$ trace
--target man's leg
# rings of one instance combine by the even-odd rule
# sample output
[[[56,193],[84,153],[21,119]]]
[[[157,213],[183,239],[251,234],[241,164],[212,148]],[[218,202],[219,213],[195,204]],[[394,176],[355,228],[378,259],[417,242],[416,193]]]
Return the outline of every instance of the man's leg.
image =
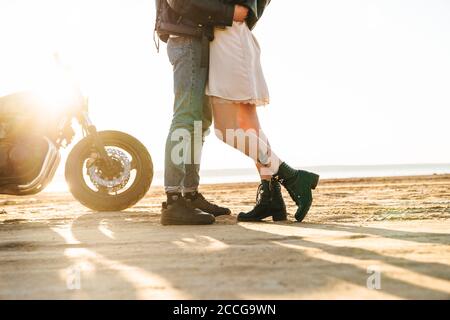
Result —
[[[165,224],[208,224],[214,222],[214,217],[203,213],[187,204],[181,194],[188,174],[194,182],[188,187],[197,190],[199,179],[195,177],[196,167],[191,168],[190,165],[197,165],[194,158],[195,144],[194,130],[196,122],[202,124],[204,87],[206,82],[207,68],[200,68],[201,41],[195,38],[185,37],[170,38],[167,47],[169,59],[173,66],[174,78],[174,91],[175,97],[172,124],[166,142],[165,165],[165,188],[168,195],[168,201],[163,206],[161,222]]]
[[[182,192],[182,188],[188,184],[187,189],[196,190],[198,186],[198,173],[194,151],[201,152],[201,146],[195,146],[194,128],[196,123],[202,124],[203,114],[203,102],[204,90],[207,74],[207,68],[200,68],[201,48],[201,40],[189,37],[170,38],[167,47],[169,59],[173,65],[174,79],[174,93],[175,97],[172,122],[166,143],[165,166],[165,187],[167,192]],[[187,172],[188,169],[189,178],[185,179]]]
[[[176,163],[181,163],[184,175],[181,181],[183,193],[190,206],[216,216],[231,214],[229,209],[218,206],[206,200],[198,191],[200,178],[199,174],[202,149],[205,136],[212,124],[212,112],[208,97],[205,96],[205,88],[208,74],[209,52],[209,41],[192,38],[189,51],[177,49],[176,54],[171,56],[174,62],[175,88],[176,101],[171,131],[168,141],[169,150],[166,148],[166,159],[169,152],[172,164],[168,164],[168,168]],[[167,181],[171,181],[172,174],[166,171],[168,177]],[[171,191],[170,185],[166,183],[166,190]],[[173,50],[173,43],[177,42],[178,38],[168,47]],[[177,58],[178,54],[184,53],[181,59]],[[179,192],[174,197],[179,198]],[[179,165],[177,172],[181,172]],[[173,188],[176,192],[180,189]]]

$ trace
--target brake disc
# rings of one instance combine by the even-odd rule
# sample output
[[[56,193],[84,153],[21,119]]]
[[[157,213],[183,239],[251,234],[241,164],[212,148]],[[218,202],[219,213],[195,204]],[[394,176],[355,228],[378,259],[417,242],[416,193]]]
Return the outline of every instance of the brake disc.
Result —
[[[88,163],[87,173],[91,181],[98,189],[102,188],[106,188],[110,192],[115,192],[125,187],[130,179],[131,165],[130,161],[128,157],[123,151],[113,148],[106,148],[106,151],[111,160],[120,163],[121,170],[115,174],[113,178],[109,178],[105,176],[102,169],[97,165],[98,161],[95,161],[90,164]]]

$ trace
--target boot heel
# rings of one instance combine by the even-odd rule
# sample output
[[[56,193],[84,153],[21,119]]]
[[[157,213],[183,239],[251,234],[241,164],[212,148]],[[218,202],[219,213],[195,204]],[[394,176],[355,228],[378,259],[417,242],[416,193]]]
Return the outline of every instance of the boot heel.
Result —
[[[285,221],[287,220],[287,216],[285,212],[277,212],[272,215],[272,220],[275,222]]]
[[[317,186],[319,181],[320,176],[316,174],[312,173],[310,173],[311,185],[311,189],[315,190]]]

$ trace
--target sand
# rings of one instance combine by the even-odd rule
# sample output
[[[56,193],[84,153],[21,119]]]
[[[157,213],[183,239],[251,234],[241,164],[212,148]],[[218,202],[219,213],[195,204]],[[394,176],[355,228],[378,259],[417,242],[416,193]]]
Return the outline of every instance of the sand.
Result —
[[[0,299],[275,299],[450,299],[450,174],[418,177],[323,180],[316,191],[314,205],[304,223],[295,223],[291,215],[289,222],[236,223],[235,216],[242,210],[249,210],[254,202],[256,185],[251,183],[202,186],[205,197],[230,206],[234,215],[220,218],[214,226],[195,226],[163,227],[159,225],[159,212],[163,194],[162,189],[154,187],[138,205],[123,212],[96,213],[82,207],[67,193],[44,193],[31,197],[0,196]],[[289,200],[289,212],[294,213],[294,207]]]

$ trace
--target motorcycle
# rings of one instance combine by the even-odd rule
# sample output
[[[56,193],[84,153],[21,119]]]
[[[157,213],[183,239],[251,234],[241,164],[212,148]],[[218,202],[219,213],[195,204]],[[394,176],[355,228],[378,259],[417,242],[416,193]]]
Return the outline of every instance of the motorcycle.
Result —
[[[65,163],[65,178],[71,193],[81,204],[95,211],[120,211],[132,206],[142,199],[149,189],[153,178],[153,165],[151,156],[145,146],[131,135],[117,131],[98,131],[88,115],[88,99],[83,97],[79,88],[74,88],[75,98],[68,101],[59,101],[57,107],[49,109],[50,103],[34,92],[18,92],[0,98],[0,194],[20,196],[38,194],[52,181],[61,158],[60,149],[69,146],[76,136],[72,124],[75,118],[81,127],[83,137],[71,150]]]

